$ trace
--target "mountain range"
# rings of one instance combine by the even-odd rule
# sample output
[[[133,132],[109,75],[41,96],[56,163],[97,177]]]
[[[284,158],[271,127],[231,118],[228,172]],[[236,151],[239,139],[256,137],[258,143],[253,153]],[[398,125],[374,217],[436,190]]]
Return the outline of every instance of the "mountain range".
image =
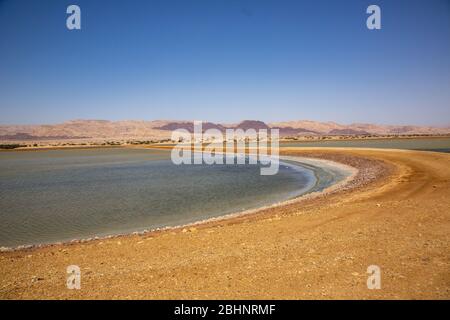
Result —
[[[182,128],[193,133],[193,121],[175,121],[165,120],[143,121],[133,120],[119,121],[97,120],[72,120],[60,124],[42,125],[0,125],[0,141],[27,141],[50,140],[67,140],[78,139],[95,140],[156,139],[165,139],[170,138],[172,130]],[[257,130],[275,128],[280,129],[280,136],[312,136],[335,135],[383,135],[450,134],[450,127],[439,127],[404,125],[382,125],[358,123],[348,125],[331,122],[321,122],[305,120],[268,123],[254,120],[246,120],[235,124],[229,124],[206,122],[202,124],[203,130],[214,128],[224,132],[227,128],[235,129],[239,128],[245,130],[252,128]]]

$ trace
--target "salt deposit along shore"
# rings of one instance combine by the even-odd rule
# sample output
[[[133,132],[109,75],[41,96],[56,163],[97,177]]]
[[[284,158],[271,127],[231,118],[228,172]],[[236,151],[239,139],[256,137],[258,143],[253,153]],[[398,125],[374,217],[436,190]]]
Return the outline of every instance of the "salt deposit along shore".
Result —
[[[339,298],[364,299],[431,298],[450,299],[450,154],[429,152],[374,149],[284,148],[283,155],[331,160],[357,169],[355,176],[347,183],[325,193],[225,219],[219,219],[187,228],[180,228],[144,234],[0,253],[0,299],[119,299],[214,298],[321,299]],[[66,289],[66,267],[77,264],[81,270],[81,290]],[[368,275],[366,271],[369,265],[378,265],[381,270],[381,290],[368,290],[366,283]]]

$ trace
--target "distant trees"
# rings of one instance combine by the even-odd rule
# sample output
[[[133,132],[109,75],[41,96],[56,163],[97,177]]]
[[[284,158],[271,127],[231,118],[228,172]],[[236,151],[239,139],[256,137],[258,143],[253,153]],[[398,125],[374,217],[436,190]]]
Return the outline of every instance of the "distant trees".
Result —
[[[26,147],[26,145],[16,144],[0,144],[0,149],[15,149],[21,147]]]

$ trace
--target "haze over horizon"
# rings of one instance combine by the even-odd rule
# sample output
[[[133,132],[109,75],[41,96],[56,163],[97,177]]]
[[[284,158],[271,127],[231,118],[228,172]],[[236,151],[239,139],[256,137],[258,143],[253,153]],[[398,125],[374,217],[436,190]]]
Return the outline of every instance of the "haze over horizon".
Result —
[[[0,93],[0,125],[19,124],[54,124],[76,119],[127,120],[185,120],[196,119],[220,123],[233,123],[248,119],[274,122],[294,120],[331,121],[342,124],[363,123],[386,125],[401,125],[450,126],[450,4],[447,0],[381,1],[351,0],[344,3],[329,0],[311,1],[258,1],[254,0],[232,1],[129,1],[76,0],[69,2],[54,0],[32,1],[0,1]],[[66,9],[69,4],[80,5],[82,17],[82,30],[70,32],[66,27]],[[371,4],[380,5],[382,14],[382,30],[368,30],[366,26],[366,7]]]
[[[115,120],[107,119],[84,119],[80,118],[78,119],[71,119],[50,123],[52,122],[40,123],[11,123],[5,124],[0,122],[0,126],[10,127],[11,126],[35,126],[56,125],[60,125],[65,123],[83,121],[98,121],[121,122],[133,122],[146,121],[144,122],[160,121],[174,123],[197,121],[201,121],[204,123],[212,123],[226,125],[238,124],[247,121],[261,121],[267,124],[272,123],[295,122],[301,122],[305,121],[319,123],[332,123],[340,125],[347,126],[359,124],[364,125],[389,126],[416,126],[425,127],[446,128],[450,128],[450,123],[441,125],[424,125],[413,123],[382,123],[366,121],[367,122],[340,122],[332,120],[326,120],[322,121],[311,119],[288,119],[273,121],[265,121],[258,119],[242,119],[235,121],[211,121],[208,119],[119,119]]]

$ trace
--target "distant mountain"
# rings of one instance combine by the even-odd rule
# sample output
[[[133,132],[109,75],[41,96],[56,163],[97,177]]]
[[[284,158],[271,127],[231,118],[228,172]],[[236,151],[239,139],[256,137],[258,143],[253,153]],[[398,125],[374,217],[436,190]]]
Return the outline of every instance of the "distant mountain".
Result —
[[[275,129],[279,129],[279,132],[281,136],[288,136],[307,135],[319,135],[319,132],[302,128],[293,128],[288,126],[286,127],[273,126],[272,128]]]
[[[85,136],[81,136],[73,137],[64,135],[58,136],[34,136],[30,134],[26,133],[15,133],[17,134],[5,135],[0,136],[0,141],[5,140],[24,141],[47,140],[60,140],[77,139],[81,139],[90,138]]]
[[[0,141],[79,140],[149,140],[154,139],[158,140],[170,138],[172,130],[183,128],[193,133],[193,121],[172,121],[168,120],[142,121],[131,120],[125,121],[90,120],[74,120],[59,124],[47,125],[0,125]],[[227,129],[241,129],[245,130],[252,129],[258,130],[263,129],[279,129],[281,136],[330,135],[379,135],[394,134],[398,135],[419,134],[450,134],[450,128],[444,128],[425,126],[397,126],[393,125],[357,124],[344,125],[333,122],[320,122],[304,120],[270,123],[254,120],[246,120],[236,124],[223,124],[208,122],[202,124],[204,130],[214,128],[223,132]]]
[[[184,122],[171,122],[159,127],[155,127],[154,129],[161,130],[167,130],[172,131],[178,129],[184,129],[191,133],[195,132],[194,131],[194,124],[191,120],[191,122],[187,122],[183,121]],[[217,129],[221,131],[223,131],[227,128],[219,124],[215,124],[210,122],[205,122],[203,123],[202,124],[202,130],[203,132],[209,129]]]
[[[94,140],[119,139],[147,139],[151,138],[162,139],[170,138],[170,132],[158,130],[153,128],[167,125],[171,121],[120,121],[90,120],[74,120],[59,124],[49,125],[28,125],[12,126],[4,125],[0,126],[0,140],[23,140],[13,136],[18,134],[31,136],[36,140],[62,140],[56,137],[68,137],[65,139],[90,139]]]
[[[261,121],[247,120],[245,120],[241,122],[234,127],[236,129],[244,129],[242,130],[254,129],[258,131],[258,130],[263,129],[270,129],[270,127],[265,123]]]
[[[213,124],[215,123],[207,122],[202,123],[202,131],[204,132],[209,129],[213,128],[223,132],[227,129],[241,129],[245,131],[249,129],[253,129],[257,131],[264,129],[268,130],[272,128],[265,123],[261,121],[251,120],[245,120],[237,124],[231,125]],[[172,122],[163,126],[155,128],[161,130],[168,130],[172,131],[178,129],[184,129],[192,133],[194,132],[193,127],[193,122]],[[317,134],[317,132],[315,132],[299,128],[283,127],[272,127],[275,129],[279,129],[282,136],[294,135],[298,135],[302,133]]]
[[[377,135],[396,134],[400,135],[415,134],[445,134],[450,133],[450,128],[424,126],[398,125],[387,125],[365,124],[358,123],[347,125],[340,124],[333,122],[320,122],[305,120],[301,120],[299,121],[289,121],[285,122],[269,123],[269,126],[274,127],[285,127],[297,129],[300,128],[304,130],[308,130],[320,135],[364,135],[368,134],[373,135]]]

